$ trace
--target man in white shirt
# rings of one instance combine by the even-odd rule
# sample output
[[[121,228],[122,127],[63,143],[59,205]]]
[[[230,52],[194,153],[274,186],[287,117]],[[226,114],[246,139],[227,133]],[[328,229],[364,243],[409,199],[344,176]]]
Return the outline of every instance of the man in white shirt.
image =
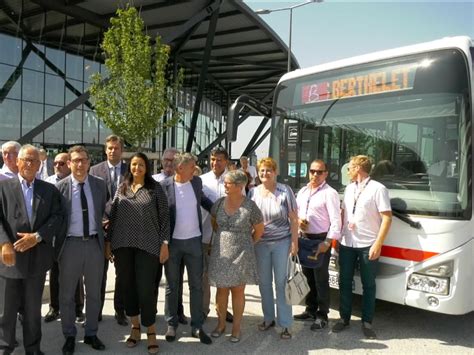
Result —
[[[244,156],[241,156],[240,159],[241,169],[249,174],[251,178],[251,180],[249,184],[249,188],[250,188],[256,185],[256,181],[255,180],[257,176],[257,172],[255,167],[250,165],[249,166],[248,157]]]
[[[68,158],[68,153],[60,153],[56,155],[56,156],[53,163],[54,169],[54,174],[48,177],[45,181],[55,184],[64,178],[68,176],[71,172],[67,164]]]
[[[47,153],[45,149],[40,149],[39,152],[41,163],[41,164],[36,176],[37,179],[40,179],[46,181],[49,176],[53,174],[53,167],[50,160],[49,161]]]
[[[173,147],[168,147],[163,153],[161,161],[162,165],[162,169],[160,173],[152,175],[153,179],[158,182],[160,182],[169,177],[174,176],[175,172],[174,162],[174,158],[177,153],[179,153],[179,150]],[[184,264],[185,263],[181,263],[180,268],[179,290],[178,305],[178,322],[181,324],[186,325],[188,322],[186,315],[184,314],[183,297]],[[161,280],[162,279],[163,269],[162,265],[160,264],[157,274],[156,281],[156,292],[158,295],[158,291]]]
[[[225,148],[219,147],[212,150],[210,156],[210,163],[211,171],[200,176],[203,184],[203,192],[213,203],[221,197],[225,196],[224,177],[227,172],[226,166],[227,167],[229,158],[228,153]],[[206,318],[210,310],[210,288],[207,271],[209,259],[210,244],[213,232],[211,222],[211,215],[201,207],[203,222],[203,235],[202,239],[203,247],[203,286],[203,305],[204,317]],[[233,321],[232,315],[229,311],[226,318],[229,323]]]
[[[165,317],[168,324],[168,329],[165,335],[165,339],[170,342],[176,340],[176,329],[178,325],[178,301],[180,266],[183,261],[185,263],[189,281],[192,336],[200,339],[201,343],[212,344],[211,338],[203,331],[202,286],[203,258],[202,251],[202,219],[200,206],[205,207],[209,212],[212,206],[212,202],[204,196],[202,189],[202,182],[200,178],[194,175],[195,157],[189,153],[175,154],[174,166],[176,174],[171,178],[167,178],[160,183],[166,192],[170,213],[170,225],[171,235],[169,249],[169,258],[165,266],[166,277],[168,282],[166,292]]]
[[[161,161],[162,167],[162,168],[161,172],[152,176],[157,182],[160,182],[166,178],[169,177],[173,176],[175,173],[174,164],[173,166],[174,157],[179,151],[179,150],[173,147],[171,147],[166,149],[163,153]]]
[[[346,187],[342,206],[343,222],[342,236],[339,251],[340,279],[340,303],[339,310],[341,319],[332,328],[333,333],[345,330],[349,325],[352,309],[352,282],[356,266],[358,263],[363,287],[362,328],[365,337],[371,339],[377,338],[372,325],[375,308],[376,285],[375,283],[377,263],[380,256],[383,243],[391,226],[392,215],[388,191],[385,186],[369,178],[372,164],[368,156],[360,155],[351,158],[348,168],[348,173],[352,183]]]
[[[1,174],[7,178],[11,178],[16,177],[18,173],[17,160],[18,154],[20,150],[21,146],[18,142],[14,141],[8,141],[2,145],[2,156],[4,164],[0,170],[0,174]]]

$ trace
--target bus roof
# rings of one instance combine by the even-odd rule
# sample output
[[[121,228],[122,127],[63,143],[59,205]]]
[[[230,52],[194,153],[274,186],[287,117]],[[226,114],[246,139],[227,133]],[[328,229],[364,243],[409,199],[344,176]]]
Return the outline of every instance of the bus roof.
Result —
[[[446,37],[441,39],[423,43],[387,50],[372,53],[339,60],[332,62],[293,71],[286,74],[280,79],[279,84],[284,81],[317,73],[370,62],[397,57],[403,55],[416,54],[439,49],[454,48],[461,48],[469,57],[469,48],[473,46],[472,40],[467,36],[458,36],[454,37]]]

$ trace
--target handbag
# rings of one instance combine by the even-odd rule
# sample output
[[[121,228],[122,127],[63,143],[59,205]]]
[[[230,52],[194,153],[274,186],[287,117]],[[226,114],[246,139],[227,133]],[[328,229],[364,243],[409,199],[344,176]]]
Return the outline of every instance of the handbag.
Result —
[[[323,261],[323,256],[321,253],[316,259],[315,257],[318,247],[320,243],[325,241],[321,239],[311,239],[299,237],[298,240],[298,255],[302,266],[308,268],[314,269],[322,267]]]
[[[302,271],[302,269],[298,255],[293,259],[290,254],[288,257],[287,268],[287,281],[285,287],[285,295],[286,303],[290,305],[299,305],[303,303],[307,295],[311,291],[306,278]]]

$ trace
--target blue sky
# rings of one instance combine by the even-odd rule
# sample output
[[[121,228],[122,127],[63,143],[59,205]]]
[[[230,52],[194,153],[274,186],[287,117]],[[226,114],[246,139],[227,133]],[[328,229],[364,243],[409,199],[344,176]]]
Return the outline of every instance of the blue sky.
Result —
[[[313,3],[293,10],[293,23],[292,50],[302,68],[371,52],[424,42],[448,36],[466,35],[474,39],[474,0],[466,1],[453,0],[445,1],[420,0],[416,1],[402,0],[395,1],[381,0],[376,1],[366,0],[352,1],[326,0],[322,3]],[[260,16],[286,44],[288,43],[289,21],[289,11],[282,11]],[[233,157],[237,157],[248,143],[249,132],[253,132],[260,121],[250,119],[239,128],[238,142],[233,145]],[[244,0],[246,4],[254,10],[261,9],[273,9],[291,6],[304,2],[304,0],[292,1],[270,1]],[[256,150],[259,158],[268,155],[268,139]]]

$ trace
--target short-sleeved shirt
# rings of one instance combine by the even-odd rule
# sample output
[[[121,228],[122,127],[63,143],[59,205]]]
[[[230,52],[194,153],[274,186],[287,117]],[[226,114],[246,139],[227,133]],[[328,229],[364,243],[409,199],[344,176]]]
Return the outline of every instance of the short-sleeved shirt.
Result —
[[[346,187],[342,207],[344,211],[343,231],[341,242],[344,246],[359,248],[371,246],[376,239],[379,231],[382,220],[380,213],[383,212],[391,211],[390,199],[388,191],[386,187],[377,181],[368,178],[360,183],[360,190],[358,185],[355,181]],[[354,210],[354,204],[357,197],[357,202]],[[350,223],[353,228],[348,228]]]
[[[248,197],[253,200],[262,212],[264,224],[264,233],[262,237],[261,242],[277,241],[286,238],[291,238],[291,233],[289,217],[289,212],[297,212],[297,205],[294,193],[288,185],[277,183],[274,193],[263,197],[263,188],[260,186],[250,190]]]

